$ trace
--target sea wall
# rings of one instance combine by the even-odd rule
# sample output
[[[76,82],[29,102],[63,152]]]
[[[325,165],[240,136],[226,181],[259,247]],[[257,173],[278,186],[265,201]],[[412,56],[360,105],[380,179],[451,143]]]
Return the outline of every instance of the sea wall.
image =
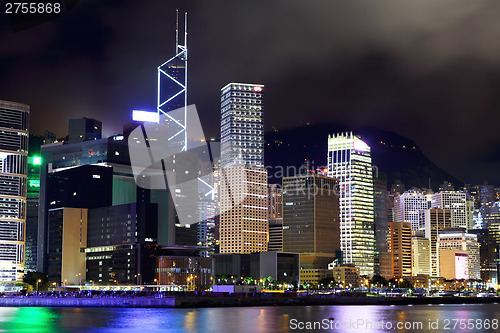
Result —
[[[215,307],[262,306],[313,305],[386,305],[449,304],[462,304],[495,303],[500,302],[500,298],[494,297],[489,298],[475,297],[350,297],[314,296],[288,297],[240,297],[228,296],[224,297],[204,296],[191,297],[181,296],[168,296],[163,298],[145,297],[78,298],[72,297],[61,298],[47,297],[0,297],[0,306],[9,307],[160,307],[177,307],[182,308]]]

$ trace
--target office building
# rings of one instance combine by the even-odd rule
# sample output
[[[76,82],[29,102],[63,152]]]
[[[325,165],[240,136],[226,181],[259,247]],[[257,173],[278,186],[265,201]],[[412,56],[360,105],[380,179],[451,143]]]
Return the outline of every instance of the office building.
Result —
[[[480,271],[480,245],[478,241],[477,235],[458,231],[444,231],[440,233],[439,232],[437,245],[438,249],[438,255],[441,255],[441,250],[460,250],[466,252],[468,260],[467,264],[468,268],[468,279],[474,279],[479,280],[481,276]]]
[[[256,168],[264,168],[264,86],[256,84],[230,83],[221,89],[221,159],[222,167],[225,168],[237,165],[244,165]]]
[[[268,210],[269,232],[269,236],[268,251],[273,252],[283,252],[283,221],[282,216],[283,204],[282,189],[280,184],[269,184],[268,191]]]
[[[268,191],[268,207],[269,205],[268,214],[268,219],[277,219],[282,218],[283,201],[282,194],[282,187],[278,184],[269,184]]]
[[[479,208],[478,216],[479,214],[481,221],[480,225],[481,229],[488,229],[492,237],[496,240],[497,244],[500,244],[500,202],[496,202],[492,204],[485,204]]]
[[[229,181],[230,186],[221,186],[220,191],[220,210],[221,208],[219,231],[220,235],[219,244],[220,253],[242,253],[263,252],[267,252],[268,230],[268,218],[267,179],[267,172],[265,169],[240,166],[236,166],[220,170],[224,173],[225,179]]]
[[[339,206],[337,192],[338,183],[336,179],[307,171],[295,176],[283,178],[283,252],[300,253],[301,280],[316,283],[323,277],[331,274],[328,270],[328,264],[336,259],[341,262],[340,247],[340,229]]]
[[[169,192],[162,190],[150,190],[137,187],[131,168],[127,143],[122,135],[117,135],[104,139],[65,144],[58,143],[41,146],[40,187],[40,193],[38,255],[38,261],[37,270],[47,272],[47,228],[48,210],[61,207],[88,208],[106,207],[127,204],[151,203],[156,205],[158,220],[164,223],[158,223],[155,240],[161,245],[175,245],[175,211],[169,201]],[[94,189],[91,184],[100,184]]]
[[[102,122],[94,119],[83,117],[84,118],[70,119],[69,122],[69,138],[68,143],[73,143],[94,140],[98,140],[102,138]]]
[[[412,236],[411,240],[412,242],[412,275],[415,276],[421,275],[430,276],[431,274],[431,244],[429,239],[424,237],[423,231]]]
[[[390,263],[392,272],[391,277],[399,278],[413,275],[412,274],[412,255],[411,232],[411,223],[403,222],[388,222],[388,233],[387,237],[388,249],[391,258]]]
[[[489,229],[475,229],[469,231],[469,233],[477,235],[477,239],[480,246],[480,270],[481,280],[486,282],[490,281],[491,283],[496,284],[498,280],[498,270],[499,248],[496,241]]]
[[[206,290],[213,282],[214,259],[206,257],[192,256],[160,255],[156,257],[155,276],[158,285],[165,286],[167,291],[192,290]]]
[[[283,252],[283,220],[284,219],[281,218],[277,219],[269,219],[269,234],[268,251],[271,252]]]
[[[30,109],[28,105],[6,101],[0,101],[0,185],[0,208],[0,281],[22,281],[23,277],[24,267],[26,207],[27,189],[28,143],[28,125]]]
[[[285,252],[304,253],[313,253],[324,254],[333,258],[340,249],[340,227],[337,188],[337,180],[333,178],[315,174],[311,172],[283,178],[283,248]]]
[[[453,191],[446,190],[435,193],[432,195],[431,208],[451,209],[452,213],[452,228],[463,228],[467,230],[473,226],[472,213],[468,208],[468,204],[467,201],[472,199],[469,195],[469,200],[466,192]]]
[[[437,245],[438,237],[439,232],[452,226],[452,211],[449,209],[439,209],[434,208],[428,209],[422,211],[420,215],[420,224],[424,226],[424,234],[425,238],[429,239],[430,243],[431,251],[431,277],[438,277],[439,271],[439,266],[438,249]]]
[[[38,156],[28,156],[28,176],[26,220],[26,230],[25,253],[25,271],[37,271],[37,261],[38,227],[39,194],[40,186],[40,172],[41,158]]]
[[[50,281],[62,285],[80,285],[86,281],[86,257],[85,250],[87,246],[87,209],[62,207],[49,210],[48,229],[49,240],[47,258],[48,256],[48,276]]]
[[[215,275],[219,276],[224,275],[230,280],[231,275],[235,281],[243,277],[252,277],[257,280],[266,278],[270,276],[277,281],[284,283],[300,283],[299,266],[299,254],[294,253],[272,252],[266,252],[264,253],[240,254],[218,254],[214,255],[215,263]]]
[[[479,190],[479,200],[480,206],[491,204],[493,204],[496,200],[496,193],[495,189],[493,185],[489,185],[486,181],[483,185],[479,185],[477,186]]]
[[[341,285],[343,289],[344,288],[351,288],[359,286],[360,276],[360,268],[356,267],[352,264],[345,264],[333,268],[333,277],[336,283]]]
[[[198,246],[202,246],[206,247],[206,251],[203,252],[201,256],[208,257],[215,253],[215,217],[218,210],[218,201],[214,200],[198,200],[198,222],[191,226],[196,227],[197,236],[196,243]]]
[[[388,214],[388,208],[389,194],[387,190],[387,180],[385,174],[379,173],[379,177],[374,180],[374,188],[375,192],[374,197],[374,205],[375,211],[374,220],[376,248],[375,255],[374,271],[375,275],[380,275],[380,253],[387,252],[387,242]]]
[[[339,179],[341,248],[344,263],[351,263],[360,268],[360,275],[373,275],[374,269],[375,238],[374,231],[374,192],[371,155],[369,146],[358,137],[349,132],[328,136],[328,176]]]
[[[263,85],[235,83],[230,83],[221,89],[221,167],[219,171],[220,185],[218,191],[220,206],[219,239],[219,253],[241,253],[266,252],[268,239],[268,193],[267,172],[264,168],[264,122]]]
[[[439,253],[439,275],[445,279],[451,280],[452,279],[462,279],[466,280],[469,279],[468,264],[468,256],[467,251],[451,249],[442,249]]]
[[[429,208],[426,196],[424,192],[417,190],[409,190],[398,196],[394,199],[395,222],[406,222],[411,223],[412,229],[413,231],[420,230],[422,226],[419,225],[420,217],[420,212],[425,209]]]

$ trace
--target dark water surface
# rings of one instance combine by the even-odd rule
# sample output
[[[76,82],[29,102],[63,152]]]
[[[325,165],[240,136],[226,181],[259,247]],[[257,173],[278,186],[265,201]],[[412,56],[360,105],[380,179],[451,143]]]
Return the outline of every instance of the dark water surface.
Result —
[[[252,332],[407,332],[500,332],[500,304],[475,304],[473,305],[425,305],[403,306],[301,306],[279,307],[200,308],[196,309],[134,308],[45,308],[41,307],[9,308],[0,308],[0,332],[34,332],[38,333],[59,332],[229,332],[233,333]],[[402,330],[396,327],[401,324]]]

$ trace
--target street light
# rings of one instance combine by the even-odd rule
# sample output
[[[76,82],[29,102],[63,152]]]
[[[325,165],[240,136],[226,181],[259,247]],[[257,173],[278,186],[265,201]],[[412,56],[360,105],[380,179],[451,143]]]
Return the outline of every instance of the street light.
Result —
[[[81,284],[81,273],[80,273],[75,276],[78,277],[79,277],[79,284],[81,287],[82,282]]]
[[[36,283],[36,289],[38,294],[39,288],[39,283],[43,282],[42,281],[41,279],[38,279]]]

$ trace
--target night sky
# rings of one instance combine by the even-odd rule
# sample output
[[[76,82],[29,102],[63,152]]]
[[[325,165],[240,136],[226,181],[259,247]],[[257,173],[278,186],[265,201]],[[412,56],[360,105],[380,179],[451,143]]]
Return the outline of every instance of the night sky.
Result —
[[[265,107],[266,130],[274,126],[281,129],[319,122],[346,125],[354,128],[372,126],[396,132],[415,141],[426,155],[439,166],[466,182],[481,183],[485,180],[500,186],[500,2],[496,0],[343,1],[270,0],[262,1],[189,1],[85,0],[57,19],[23,31],[13,32],[2,7],[0,15],[0,99],[16,101],[31,105],[31,131],[40,134],[47,128],[60,136],[67,135],[68,118],[87,116],[102,120],[105,136],[121,133],[122,125],[129,122],[132,109],[156,110],[156,67],[172,56],[175,49],[175,8],[189,11],[189,104],[196,104],[208,137],[218,137],[220,113],[220,88],[229,82],[252,82],[266,84]]]

